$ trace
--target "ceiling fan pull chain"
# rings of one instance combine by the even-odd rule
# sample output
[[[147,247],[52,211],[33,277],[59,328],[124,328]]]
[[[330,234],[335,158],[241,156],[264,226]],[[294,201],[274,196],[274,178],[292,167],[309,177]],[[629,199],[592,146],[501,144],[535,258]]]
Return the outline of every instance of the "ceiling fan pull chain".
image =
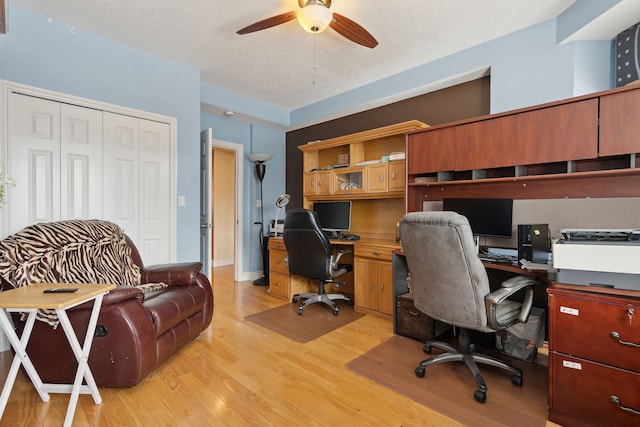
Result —
[[[315,85],[316,83],[316,71],[317,67],[316,62],[316,33],[313,33],[313,58],[312,77],[312,84]]]

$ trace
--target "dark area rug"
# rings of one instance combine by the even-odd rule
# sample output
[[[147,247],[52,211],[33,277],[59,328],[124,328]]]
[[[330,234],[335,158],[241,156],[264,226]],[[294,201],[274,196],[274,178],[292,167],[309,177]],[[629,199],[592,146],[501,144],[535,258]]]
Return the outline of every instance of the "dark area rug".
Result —
[[[363,316],[361,313],[356,313],[352,307],[342,302],[338,302],[339,308],[339,314],[334,316],[331,308],[323,304],[312,304],[304,308],[302,316],[297,314],[298,303],[292,303],[244,317],[245,319],[254,322],[279,334],[298,342],[303,343],[310,341],[349,323]]]
[[[511,374],[500,369],[484,365],[479,365],[487,387],[487,399],[485,403],[477,403],[472,394],[476,389],[476,383],[465,364],[452,362],[430,366],[427,370],[424,378],[418,378],[413,371],[421,360],[443,352],[434,347],[431,355],[423,353],[423,342],[396,335],[386,340],[366,353],[347,363],[346,367],[355,373],[424,405],[468,426],[545,426],[547,418],[547,367],[529,363],[503,356],[505,361],[523,369],[523,387],[511,384]],[[492,350],[486,350],[486,354],[496,356]]]

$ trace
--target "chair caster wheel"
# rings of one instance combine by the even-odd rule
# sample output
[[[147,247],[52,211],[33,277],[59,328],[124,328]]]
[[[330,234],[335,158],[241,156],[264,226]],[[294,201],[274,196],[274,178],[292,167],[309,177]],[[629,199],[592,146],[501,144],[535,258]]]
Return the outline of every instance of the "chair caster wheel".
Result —
[[[431,354],[432,350],[432,346],[427,344],[423,347],[423,352],[427,354]]]
[[[298,297],[293,297],[292,300],[293,303],[296,303],[298,301]]]
[[[301,315],[303,314],[303,310],[302,307],[299,307],[297,313],[299,314],[297,315]]]
[[[333,315],[336,316],[339,314],[339,310],[338,309],[334,309],[333,311]]]
[[[479,389],[475,391],[474,392],[474,397],[476,401],[480,403],[484,403],[486,400],[486,391],[484,391]]]
[[[518,386],[522,386],[523,382],[523,377],[520,375],[515,374],[511,378],[512,385],[513,384]]]
[[[415,373],[417,377],[422,378],[425,376],[426,368],[421,366],[419,366],[415,368]]]

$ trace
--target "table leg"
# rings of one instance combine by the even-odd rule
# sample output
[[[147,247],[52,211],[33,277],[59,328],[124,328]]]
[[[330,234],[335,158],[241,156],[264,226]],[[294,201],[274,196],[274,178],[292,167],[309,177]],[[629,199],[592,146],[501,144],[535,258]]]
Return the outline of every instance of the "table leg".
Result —
[[[56,309],[56,312],[71,347],[78,362],[78,366],[65,419],[64,427],[71,426],[80,392],[82,388],[83,379],[86,380],[87,386],[93,398],[95,404],[100,404],[102,401],[97,385],[88,366],[88,359],[100,309],[103,297],[103,294],[95,298],[83,346],[81,347],[74,330],[64,309]]]
[[[15,355],[5,382],[3,390],[0,396],[0,418],[2,415],[7,403],[20,366],[22,364],[42,400],[47,403],[50,399],[49,394],[43,390],[43,383],[29,358],[27,354],[26,349],[34,324],[37,312],[37,309],[30,310],[27,318],[21,339],[19,339],[9,318],[8,310],[0,309],[0,324],[15,351]]]

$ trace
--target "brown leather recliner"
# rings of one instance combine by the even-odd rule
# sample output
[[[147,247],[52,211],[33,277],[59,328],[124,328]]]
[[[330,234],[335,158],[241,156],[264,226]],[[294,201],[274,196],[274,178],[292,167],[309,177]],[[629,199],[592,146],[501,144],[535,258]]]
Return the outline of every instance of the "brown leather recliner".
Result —
[[[168,284],[166,288],[144,293],[139,288],[128,286],[118,287],[104,296],[89,358],[89,365],[98,386],[134,386],[181,348],[195,339],[210,325],[213,313],[213,295],[210,281],[200,272],[201,262],[156,265],[145,267],[135,246],[127,236],[127,243],[131,248],[132,261],[140,268],[141,284],[162,282]],[[53,328],[47,323],[36,321],[27,349],[29,355],[36,369],[45,383],[73,383],[77,363],[61,327]],[[81,343],[85,335],[92,303],[85,303],[66,311]],[[23,325],[16,314],[13,320],[20,336]],[[3,287],[11,286],[4,282]]]

